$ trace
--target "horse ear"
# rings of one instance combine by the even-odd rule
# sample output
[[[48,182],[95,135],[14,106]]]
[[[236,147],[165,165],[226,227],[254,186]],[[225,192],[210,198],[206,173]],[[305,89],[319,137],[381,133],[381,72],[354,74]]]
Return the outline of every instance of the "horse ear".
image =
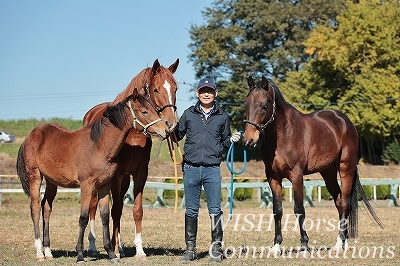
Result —
[[[264,77],[262,77],[262,86],[264,89],[268,89],[268,84],[269,84],[268,80]]]
[[[139,92],[138,92],[137,88],[134,88],[132,95],[133,102],[134,101],[136,101],[139,96]]]
[[[250,88],[250,89],[254,87],[255,84],[253,79],[252,76],[250,76],[247,78],[247,82]]]
[[[175,73],[175,71],[176,71],[179,64],[179,57],[174,63],[170,65],[168,69],[173,73]]]
[[[160,66],[161,66],[158,60],[159,59],[156,59],[153,64],[152,68],[152,72],[153,76],[156,75],[159,70]]]

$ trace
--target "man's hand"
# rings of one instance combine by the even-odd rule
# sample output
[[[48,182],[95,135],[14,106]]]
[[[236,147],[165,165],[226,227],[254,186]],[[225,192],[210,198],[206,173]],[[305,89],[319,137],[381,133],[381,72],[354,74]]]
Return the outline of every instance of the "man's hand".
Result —
[[[233,133],[230,139],[230,141],[235,143],[239,141],[241,137],[241,133],[240,132],[236,132],[234,133]]]

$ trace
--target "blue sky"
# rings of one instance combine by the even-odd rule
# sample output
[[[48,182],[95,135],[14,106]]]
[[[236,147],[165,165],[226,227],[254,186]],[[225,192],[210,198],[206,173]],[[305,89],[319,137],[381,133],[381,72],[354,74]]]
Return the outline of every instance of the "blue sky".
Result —
[[[152,65],[155,59],[159,59],[160,63],[168,68],[178,57],[181,62],[174,76],[179,84],[177,99],[178,115],[182,114],[185,109],[195,102],[190,97],[194,95],[189,84],[197,84],[193,67],[188,61],[190,36],[188,31],[191,25],[202,25],[204,21],[201,12],[214,1],[208,0],[186,1],[182,0],[130,1],[81,1],[76,0],[62,1],[0,1],[0,120],[60,117],[65,118],[82,119],[87,110],[99,103],[113,100],[120,91],[124,90],[133,77],[146,67]]]

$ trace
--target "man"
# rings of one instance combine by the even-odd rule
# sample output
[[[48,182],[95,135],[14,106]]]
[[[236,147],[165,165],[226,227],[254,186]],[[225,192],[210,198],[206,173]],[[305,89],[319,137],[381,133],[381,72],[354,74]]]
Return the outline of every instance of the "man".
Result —
[[[203,185],[206,196],[208,210],[211,221],[211,235],[212,241],[210,249],[210,260],[217,262],[221,262],[223,256],[221,248],[223,233],[223,213],[221,209],[221,201],[220,197],[221,187],[221,179],[220,166],[223,150],[229,148],[232,142],[238,142],[242,134],[237,132],[231,136],[230,123],[228,114],[221,109],[215,101],[218,93],[214,80],[210,78],[200,79],[196,92],[198,98],[198,102],[184,111],[175,130],[176,135],[179,141],[186,136],[184,148],[184,159],[183,166],[184,186],[186,210],[185,213],[185,232],[186,250],[181,260],[184,263],[197,259],[196,248],[196,241],[198,221],[198,216],[200,204],[200,193]]]

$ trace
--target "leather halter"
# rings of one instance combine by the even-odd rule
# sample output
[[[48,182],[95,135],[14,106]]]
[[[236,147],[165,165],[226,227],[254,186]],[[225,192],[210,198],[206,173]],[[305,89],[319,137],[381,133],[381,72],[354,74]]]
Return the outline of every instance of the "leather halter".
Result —
[[[162,120],[163,119],[159,118],[151,122],[146,125],[139,120],[135,114],[135,113],[132,108],[130,99],[127,103],[128,107],[130,110],[133,117],[133,128],[136,129],[136,123],[137,123],[144,128],[143,132],[146,136],[148,134],[147,129],[151,126]],[[152,105],[151,103],[150,105]]]
[[[176,111],[177,108],[176,105],[171,104],[167,104],[160,107],[156,106],[152,100],[150,96],[150,89],[147,81],[146,80],[145,87],[145,92],[148,97],[149,100],[152,104],[157,112],[160,113],[166,109],[166,108],[171,107]]]
[[[268,86],[272,89],[273,93],[273,107],[272,114],[269,120],[263,125],[254,123],[248,120],[244,120],[243,122],[254,126],[258,130],[261,132],[263,132],[268,125],[274,121],[276,113],[276,107],[275,94],[275,90],[269,83]]]

